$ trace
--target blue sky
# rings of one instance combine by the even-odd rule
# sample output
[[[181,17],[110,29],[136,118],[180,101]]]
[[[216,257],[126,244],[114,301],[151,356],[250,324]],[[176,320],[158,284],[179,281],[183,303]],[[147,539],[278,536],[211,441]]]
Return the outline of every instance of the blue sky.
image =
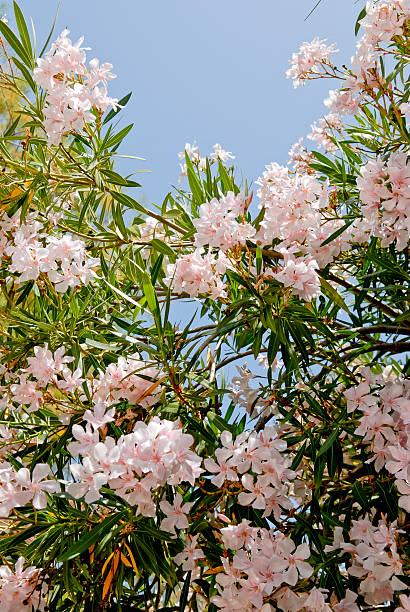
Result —
[[[137,178],[144,186],[139,198],[147,203],[162,201],[172,183],[176,185],[179,171],[177,154],[187,141],[197,141],[204,156],[217,141],[235,154],[237,167],[250,180],[256,179],[271,161],[286,162],[288,149],[299,137],[308,134],[310,123],[327,112],[322,102],[329,88],[335,88],[331,81],[314,82],[294,90],[292,84],[284,76],[289,58],[302,42],[317,36],[337,43],[340,53],[334,56],[336,63],[349,62],[354,46],[354,24],[363,4],[362,0],[323,0],[308,20],[304,20],[316,0],[161,0],[18,0],[25,16],[33,18],[40,47],[45,39],[59,3],[61,5],[55,35],[65,27],[69,28],[74,40],[85,35],[84,45],[92,48],[88,56],[113,63],[117,79],[110,82],[110,94],[120,98],[132,89],[134,95],[122,113],[121,126],[133,122],[134,128],[120,152],[145,157],[146,161],[121,161],[123,172],[145,169],[152,171]]]
[[[334,57],[335,63],[349,63],[355,45],[354,24],[364,2],[360,0],[323,0],[311,16],[305,19],[317,0],[144,0],[18,0],[26,18],[32,17],[35,24],[39,49],[43,46],[59,3],[60,9],[54,38],[67,26],[74,40],[85,36],[84,45],[92,48],[88,56],[113,63],[117,79],[110,82],[110,95],[121,98],[132,89],[133,96],[121,115],[121,127],[134,122],[134,129],[128,136],[120,153],[142,156],[146,161],[120,160],[120,170],[124,173],[144,169],[152,171],[137,178],[144,188],[132,195],[147,204],[161,203],[173,183],[177,184],[179,169],[178,153],[187,141],[197,140],[202,155],[206,155],[217,141],[235,154],[237,169],[251,181],[257,179],[269,162],[286,163],[291,145],[300,137],[310,132],[310,123],[327,113],[322,101],[329,89],[338,87],[330,81],[317,81],[295,90],[285,75],[289,59],[303,41],[310,41],[316,36],[336,42],[340,52]],[[235,365],[247,362],[255,374],[264,376],[264,371],[253,358],[247,357],[224,369],[229,381],[236,373]],[[179,303],[173,315],[184,324],[194,311],[192,303]]]

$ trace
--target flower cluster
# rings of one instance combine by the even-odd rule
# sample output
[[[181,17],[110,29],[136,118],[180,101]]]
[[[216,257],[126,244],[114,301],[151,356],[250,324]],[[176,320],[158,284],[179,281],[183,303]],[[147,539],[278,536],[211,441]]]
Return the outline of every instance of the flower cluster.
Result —
[[[194,219],[193,223],[197,231],[195,235],[195,247],[201,247],[207,245],[211,247],[216,247],[226,251],[236,245],[243,245],[256,234],[253,226],[243,220],[243,216],[245,211],[245,204],[242,195],[235,196],[234,192],[229,192],[226,196],[219,199],[214,198],[209,202],[203,203],[198,209],[199,219]],[[238,217],[242,217],[241,222],[236,221]]]
[[[194,144],[186,143],[184,151],[179,152],[178,156],[182,163],[180,163],[180,168],[179,183],[182,183],[183,178],[187,177],[187,164],[184,162],[186,153],[191,160],[192,160],[200,172],[205,172],[207,161],[205,157],[200,157],[199,150],[194,140]],[[230,151],[226,151],[218,142],[213,147],[213,151],[209,157],[211,164],[218,161],[218,160],[224,163],[231,159],[235,159],[235,156]]]
[[[410,163],[408,163],[406,153],[397,152],[391,154],[387,161],[378,158],[370,161],[361,168],[361,175],[357,179],[357,185],[359,189],[360,198],[364,205],[362,209],[363,219],[355,222],[355,240],[363,241],[370,236],[376,236],[382,239],[381,243],[382,247],[388,247],[394,240],[398,250],[403,250],[407,245],[410,234]]]
[[[363,70],[367,70],[376,68],[376,62],[381,52],[381,44],[388,43],[396,36],[402,34],[403,25],[410,16],[410,8],[408,0],[369,0],[366,5],[366,15],[360,20],[360,24],[364,31],[364,35],[358,40],[356,54],[352,59],[354,71],[360,74]]]
[[[364,519],[352,521],[352,527],[349,533],[349,542],[343,542],[343,527],[335,527],[333,545],[325,547],[325,552],[331,552],[341,550],[352,555],[352,564],[348,569],[348,574],[360,578],[359,592],[364,598],[367,604],[376,605],[393,600],[394,592],[404,590],[407,586],[397,577],[403,575],[402,563],[397,551],[397,536],[398,532],[396,523],[392,523],[389,527],[383,520],[380,520],[378,526],[374,526],[367,515]]]
[[[390,43],[394,37],[402,35],[404,25],[410,16],[410,6],[407,0],[369,0],[366,5],[366,15],[359,21],[365,32],[357,43],[356,53],[351,60],[352,66],[345,81],[345,87],[340,90],[331,90],[325,104],[332,113],[347,114],[354,114],[358,111],[360,103],[360,94],[369,87],[375,85],[380,77],[377,73],[377,62],[380,56],[387,52],[382,46]]]
[[[384,467],[396,478],[395,483],[400,494],[399,506],[410,513],[410,386],[409,381],[389,381],[386,385],[381,377],[365,371],[366,379],[357,386],[349,389],[344,393],[346,399],[348,412],[358,410],[364,414],[359,420],[359,425],[354,432],[358,435],[363,437],[364,442],[372,444],[373,457],[368,461],[374,461],[375,468],[378,473]],[[371,386],[378,385],[378,390],[371,390]]]
[[[160,374],[159,370],[145,361],[141,360],[139,354],[134,354],[127,357],[119,357],[117,363],[109,364],[104,372],[100,371],[98,377],[93,381],[92,388],[92,398],[95,405],[99,404],[105,406],[109,406],[124,399],[131,404],[147,408],[153,405],[157,402],[162,391],[162,387],[158,384],[158,378]]]
[[[304,83],[305,79],[312,75],[319,73],[319,67],[329,62],[330,55],[337,51],[335,43],[329,46],[325,45],[326,39],[320,40],[317,36],[310,42],[304,42],[297,53],[293,53],[292,57],[289,61],[291,68],[286,71],[286,76],[293,80],[293,84],[295,88]]]
[[[288,153],[289,157],[287,164],[289,166],[296,172],[300,174],[315,174],[316,171],[310,165],[315,159],[312,153],[310,152],[302,145],[303,137],[300,137],[296,143],[294,143]]]
[[[223,298],[227,297],[222,277],[230,265],[229,261],[222,251],[215,255],[212,252],[204,253],[203,249],[197,248],[194,252],[183,255],[173,264],[168,264],[167,269],[167,275],[164,280],[165,284],[170,285],[175,292],[179,294],[185,293],[192,297],[196,297],[202,294],[208,294],[213,299]]]
[[[262,610],[264,599],[270,596],[278,600],[278,607],[283,610],[290,609],[280,605],[280,598],[276,594],[282,585],[288,585],[295,586],[300,579],[309,578],[313,572],[311,565],[306,561],[310,556],[310,551],[307,543],[296,546],[293,540],[276,531],[251,526],[249,520],[243,519],[239,525],[231,525],[221,529],[222,538],[225,549],[232,551],[232,561],[227,556],[221,559],[224,571],[216,575],[216,581],[219,594],[211,599],[220,610],[244,612],[248,610]]]
[[[330,132],[333,130],[340,130],[342,128],[342,124],[339,115],[335,113],[330,113],[311,125],[312,132],[307,137],[314,142],[320,147],[331,153],[337,150],[337,147],[330,137]]]
[[[243,490],[238,497],[238,502],[242,505],[249,505],[258,510],[263,510],[263,516],[268,517],[273,514],[278,521],[284,509],[288,509],[292,506],[289,498],[290,482],[296,475],[294,471],[290,469],[291,459],[281,454],[286,448],[286,442],[280,438],[277,430],[271,426],[267,426],[259,434],[246,432],[242,433],[233,441],[231,432],[226,431],[222,432],[221,438],[222,447],[215,450],[216,461],[211,458],[206,458],[204,463],[207,470],[212,474],[211,482],[217,487],[221,487],[225,481],[236,482],[241,479]]]
[[[258,180],[260,187],[258,194],[261,199],[260,206],[265,211],[256,238],[261,244],[270,244],[275,240],[281,241],[276,249],[294,247],[303,253],[312,257],[322,269],[342,251],[350,249],[348,232],[346,232],[325,245],[321,244],[344,224],[343,220],[336,219],[330,215],[328,187],[326,183],[322,184],[315,175],[302,173],[290,174],[288,169],[273,162]]]
[[[230,398],[235,405],[246,409],[249,415],[253,416],[264,408],[264,404],[260,397],[260,389],[256,388],[252,388],[249,384],[251,380],[255,379],[255,375],[248,369],[246,363],[242,366],[236,366],[238,374],[234,377],[232,379],[230,387]]]
[[[305,301],[309,302],[320,295],[321,288],[320,281],[317,271],[319,267],[317,262],[311,257],[303,257],[295,258],[291,252],[281,249],[284,259],[284,263],[281,270],[272,274],[273,278],[283,283],[284,287],[290,287],[293,292]]]
[[[15,565],[14,571],[7,565],[0,566],[0,605],[2,612],[21,612],[25,611],[29,612],[33,609],[40,611],[44,610],[44,596],[46,589],[46,585],[40,582],[40,576],[42,569],[31,566],[24,569],[25,558],[19,557]]]
[[[115,108],[117,104],[117,100],[108,96],[107,91],[107,80],[116,77],[111,72],[112,65],[108,63],[100,65],[98,59],[94,58],[89,63],[89,69],[86,68],[86,49],[81,47],[83,38],[73,45],[68,37],[69,31],[65,29],[52,45],[44,58],[38,58],[34,74],[35,81],[47,91],[46,98],[46,105],[43,112],[45,118],[43,124],[50,144],[58,145],[66,132],[83,130],[84,124],[92,119],[91,108],[95,108],[103,112],[111,106]]]
[[[45,275],[59,293],[64,293],[70,288],[88,284],[96,275],[93,269],[100,261],[87,255],[84,243],[66,234],[61,237],[44,233],[41,222],[29,217],[23,224],[19,224],[17,216],[10,219],[5,215],[1,220],[1,235],[0,242],[3,246],[0,250],[3,256],[10,258],[8,267],[9,271],[18,275],[16,281],[20,283],[32,280],[37,281],[41,275]]]
[[[83,456],[82,462],[71,464],[71,472],[76,481],[68,484],[67,492],[77,499],[85,498],[86,503],[95,503],[100,497],[100,488],[106,484],[130,505],[136,506],[139,514],[152,517],[156,515],[156,506],[152,498],[152,491],[165,484],[177,485],[185,481],[193,485],[195,480],[201,473],[201,459],[191,448],[194,442],[191,435],[184,433],[178,422],[173,422],[153,417],[148,424],[138,420],[131,433],[123,435],[116,441],[110,437],[106,437],[104,442],[96,442],[96,436],[89,427],[73,426],[73,434],[76,440],[67,447],[69,451],[74,457]],[[171,525],[181,526],[186,523],[177,521],[178,515],[186,511],[188,507],[181,508],[179,503],[179,507],[175,506],[173,516],[167,505],[161,507],[171,520],[164,525],[171,530]],[[176,505],[181,500],[176,497]]]
[[[54,493],[60,490],[60,485],[57,481],[45,479],[52,474],[48,464],[39,463],[35,466],[31,474],[27,468],[20,468],[17,472],[8,462],[0,462],[0,516],[7,517],[14,508],[24,506],[31,501],[35,509],[42,509],[47,507],[47,500],[46,493]]]
[[[64,347],[61,347],[55,351],[53,356],[46,343],[44,347],[37,346],[33,348],[34,356],[28,357],[27,362],[29,367],[20,369],[15,375],[14,382],[10,386],[10,402],[9,407],[20,412],[24,407],[25,412],[34,412],[41,406],[45,389],[49,384],[53,384],[63,391],[72,391],[80,385],[82,381],[80,377],[81,372],[78,370],[73,374],[67,366],[67,364],[73,361],[73,357],[66,356]],[[2,392],[6,391],[5,387]]]

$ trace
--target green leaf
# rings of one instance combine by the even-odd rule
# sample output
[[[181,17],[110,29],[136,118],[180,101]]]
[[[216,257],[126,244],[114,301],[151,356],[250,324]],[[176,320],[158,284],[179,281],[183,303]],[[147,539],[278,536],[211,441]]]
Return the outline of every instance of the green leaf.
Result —
[[[198,204],[202,204],[206,199],[204,196],[202,186],[199,180],[191,160],[185,151],[185,156],[187,167],[187,173],[189,185],[193,196],[194,201]]]
[[[107,123],[112,119],[121,111],[123,107],[125,107],[132,95],[132,92],[130,92],[118,101],[117,109],[111,109],[108,113],[104,119],[103,124],[103,125]]]
[[[225,419],[224,419],[213,412],[209,412],[207,416],[208,420],[221,432],[225,431],[226,430],[232,431],[232,426],[225,421]]]
[[[320,449],[317,454],[317,457],[319,457],[325,453],[333,444],[337,438],[339,432],[339,428],[337,426],[328,438],[327,438],[325,442],[320,448]]]
[[[118,147],[119,145],[124,139],[131,130],[134,124],[130,124],[121,130],[116,134],[107,139],[104,139],[101,148],[110,149],[108,148]]]
[[[102,538],[106,534],[109,532],[112,527],[116,525],[119,530],[122,526],[119,523],[120,519],[126,514],[126,510],[121,512],[115,512],[106,518],[97,526],[89,532],[81,537],[71,548],[60,556],[58,560],[61,562],[67,561],[79,555]]]
[[[186,607],[188,600],[189,589],[191,580],[191,572],[190,570],[187,574],[181,593],[180,599],[179,606],[178,608],[179,612],[184,612],[186,611]]]
[[[321,288],[324,294],[328,297],[340,308],[346,311],[350,316],[350,312],[346,304],[341,296],[338,292],[327,280],[322,277],[320,277]]]
[[[322,242],[320,246],[324,246],[328,244],[334,240],[339,236],[351,225],[352,225],[355,220],[356,219],[353,219],[349,221],[343,226],[337,230],[330,236]]]
[[[142,213],[145,214],[149,213],[148,209],[139,203],[129,196],[115,191],[110,190],[111,196],[116,200],[131,209],[137,210]]]
[[[161,240],[155,238],[153,239],[152,240],[152,247],[157,251],[170,257],[175,258],[175,253],[173,250],[168,244]]]
[[[363,509],[367,511],[369,508],[369,502],[363,488],[362,488],[361,484],[357,481],[353,484],[352,488],[352,492],[354,497],[358,502]]]
[[[47,48],[53,34],[56,24],[58,16],[59,11],[58,7],[52,24],[52,25],[51,29],[44,45],[38,57],[42,57],[46,49]]]
[[[262,268],[263,262],[263,258],[262,251],[259,245],[257,245],[256,254],[256,264],[257,274],[260,275]]]
[[[0,20],[0,31],[3,35],[6,40],[28,68],[32,69],[32,59],[28,56],[26,51],[16,36],[13,32],[4,22]]]
[[[37,86],[35,82],[32,77],[30,72],[22,62],[15,57],[13,55],[12,59],[15,64],[22,74],[30,87],[33,91],[34,92],[36,92],[37,88]]]
[[[125,178],[116,172],[106,169],[101,169],[100,171],[102,175],[104,175],[109,183],[123,186],[132,187],[141,187],[140,184]]]
[[[233,191],[233,185],[232,180],[227,171],[225,167],[221,161],[220,160],[218,164],[219,168],[219,173],[221,180],[222,186],[225,192]]]
[[[30,37],[28,29],[22,12],[18,5],[14,0],[14,12],[17,26],[19,31],[22,44],[26,52],[28,57],[31,58],[31,68],[35,67],[34,66],[34,62],[33,51]]]
[[[356,37],[358,33],[361,25],[360,22],[366,15],[366,7],[364,7],[359,14],[355,25],[355,35]]]

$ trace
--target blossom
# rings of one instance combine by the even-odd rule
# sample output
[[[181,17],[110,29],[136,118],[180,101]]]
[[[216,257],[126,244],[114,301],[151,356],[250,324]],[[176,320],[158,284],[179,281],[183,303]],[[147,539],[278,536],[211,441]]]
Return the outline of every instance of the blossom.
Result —
[[[357,599],[357,594],[353,593],[351,590],[347,589],[346,592],[346,596],[342,599],[341,599],[339,603],[333,606],[334,612],[360,612],[359,606],[355,603]]]
[[[186,503],[182,505],[182,494],[178,493],[175,496],[173,506],[165,500],[160,502],[160,507],[166,516],[161,523],[161,529],[176,534],[175,528],[182,529],[187,529],[189,525],[187,515],[192,507],[193,503]]]
[[[201,548],[197,546],[198,535],[189,538],[183,550],[174,557],[175,562],[179,565],[183,565],[182,566],[183,571],[194,571],[196,567],[198,560],[205,557]]]
[[[37,610],[44,610],[44,602],[42,598],[46,586],[42,582],[40,587],[36,588],[39,582],[39,579],[42,569],[34,566],[30,566],[23,570],[25,562],[24,557],[19,557],[15,565],[14,571],[7,565],[0,566],[0,605],[2,612],[23,612],[24,610],[31,611],[33,608]]]
[[[12,239],[4,250],[5,254],[11,258],[10,271],[19,275],[16,280],[19,284],[31,280],[36,281],[41,274],[47,274],[48,279],[55,284],[57,292],[64,293],[70,288],[89,283],[90,279],[96,275],[92,268],[98,264],[99,260],[88,256],[83,243],[66,235],[60,238],[54,235],[50,236],[40,232],[41,224],[28,216],[23,224],[17,229]]]
[[[266,506],[266,500],[275,492],[269,484],[269,480],[264,477],[258,477],[255,483],[252,475],[248,474],[242,475],[242,483],[245,490],[250,491],[249,493],[245,492],[241,492],[238,496],[238,502],[242,505],[251,505],[256,509],[260,509],[264,510]]]
[[[129,403],[139,405],[145,408],[152,406],[157,402],[162,391],[162,387],[158,384],[159,370],[145,361],[141,360],[138,354],[134,354],[127,357],[120,357],[117,363],[113,363],[109,364],[105,371],[100,371],[94,383],[94,389],[93,400],[97,403],[116,403],[122,399],[126,399]]]
[[[41,404],[43,395],[41,391],[39,390],[36,382],[31,380],[27,380],[28,374],[22,373],[19,378],[19,382],[11,385],[10,389],[12,396],[12,400],[19,404],[20,407],[24,405],[27,412],[33,412],[37,410]]]
[[[319,267],[316,261],[312,257],[302,258],[294,258],[290,252],[283,250],[284,260],[284,265],[280,271],[272,274],[273,278],[283,283],[284,287],[291,287],[292,291],[302,299],[309,302],[320,295],[321,288],[319,276],[316,271]]]
[[[0,517],[5,517],[9,515],[13,508],[23,506],[30,501],[31,496],[29,491],[23,491],[18,487],[16,485],[15,478],[15,474],[10,474],[3,483],[1,481],[0,490]]]
[[[403,594],[399,596],[401,606],[395,609],[395,612],[410,612],[410,596],[407,596]]]
[[[331,113],[342,115],[349,114],[356,114],[359,109],[360,101],[358,97],[354,97],[354,93],[348,89],[346,90],[330,90],[328,97],[324,101],[325,105]]]
[[[371,160],[361,168],[360,175],[356,180],[363,205],[363,222],[357,224],[359,231],[364,224],[368,235],[382,238],[382,247],[386,247],[396,240],[397,250],[402,250],[407,247],[410,229],[410,165],[407,160],[406,153],[396,152],[391,154],[387,161],[379,159]]]
[[[99,403],[94,406],[94,411],[86,410],[82,418],[89,423],[96,430],[104,426],[108,423],[114,421],[115,409],[113,408],[106,411],[104,404]]]
[[[204,463],[207,470],[216,475],[211,478],[211,482],[217,487],[221,487],[226,480],[231,481],[237,481],[238,477],[236,472],[227,460],[232,455],[227,449],[216,449],[215,453],[218,463],[213,458],[206,458]]]
[[[186,142],[184,151],[178,153],[178,155],[179,159],[184,160],[185,160],[185,154],[187,154],[190,159],[192,159],[196,157],[198,157],[198,148],[196,145],[196,141],[194,141],[193,144],[187,143]]]
[[[398,501],[398,505],[402,508],[408,513],[410,514],[410,481],[402,480],[398,479],[395,484],[398,490],[401,495]]]
[[[85,502],[89,504],[96,502],[100,497],[100,488],[107,483],[107,474],[97,471],[97,467],[93,461],[88,457],[84,457],[82,464],[71,464],[70,469],[73,477],[81,482],[72,482],[67,485],[67,492],[76,499],[85,498]]]
[[[172,285],[173,290],[178,294],[186,293],[191,297],[195,297],[201,294],[208,294],[213,299],[223,298],[227,296],[222,280],[222,276],[230,264],[223,253],[220,253],[216,256],[209,252],[205,255],[202,249],[197,249],[192,253],[180,256],[175,263],[167,265],[167,275],[164,281],[166,285]]]
[[[31,475],[27,468],[22,468],[17,472],[15,477],[18,484],[29,492],[34,508],[39,509],[44,509],[47,505],[47,500],[46,493],[50,494],[61,490],[59,483],[54,480],[44,480],[47,476],[51,475],[51,469],[49,465],[41,463],[37,463],[34,468]]]
[[[100,66],[98,59],[94,58],[89,63],[89,70],[85,67],[86,57],[85,48],[81,48],[82,38],[74,45],[68,37],[69,31],[65,29],[51,47],[44,58],[37,58],[37,66],[34,70],[34,78],[37,83],[46,90],[46,105],[43,110],[44,118],[43,124],[48,137],[49,144],[58,145],[63,135],[74,130],[79,132],[83,127],[85,122],[92,120],[91,109],[95,106],[104,111],[110,106],[117,108],[117,100],[107,96],[106,82],[116,76],[110,72],[112,67],[110,63],[105,63]]]
[[[65,348],[61,347],[55,351],[54,356],[48,348],[48,344],[45,344],[44,347],[38,346],[34,347],[34,357],[28,357],[27,361],[28,365],[26,372],[36,378],[39,385],[44,386],[48,384],[55,374],[62,370],[64,370],[65,364],[72,362],[75,358],[70,356],[65,356]]]
[[[283,581],[292,586],[296,585],[299,578],[309,578],[313,572],[313,568],[305,560],[310,557],[310,550],[308,544],[301,544],[295,548],[293,541],[290,539],[286,539],[281,542],[281,552],[285,558],[289,565],[283,576]]]
[[[252,226],[244,221],[238,222],[237,217],[244,214],[245,205],[241,195],[235,196],[233,192],[229,192],[226,196],[219,199],[213,198],[210,202],[202,203],[198,210],[199,219],[193,219],[193,224],[196,228],[195,241],[194,243],[196,247],[202,247],[206,245],[219,248],[225,252],[236,245],[244,245],[248,239],[252,238],[256,232]]]
[[[339,115],[335,113],[330,113],[318,121],[311,125],[312,131],[307,137],[311,140],[315,142],[327,152],[334,152],[337,148],[337,144],[336,146],[330,137],[330,131],[336,129],[340,130],[342,126]]]
[[[231,152],[224,150],[220,144],[216,143],[213,147],[213,153],[211,153],[210,158],[215,160],[219,160],[224,163],[225,163],[230,159],[235,159],[235,155],[234,157]]]
[[[292,79],[295,88],[304,83],[305,79],[310,75],[319,73],[319,67],[324,64],[328,64],[330,60],[330,55],[337,51],[335,43],[329,46],[325,46],[326,39],[320,40],[317,36],[310,42],[304,42],[300,47],[298,53],[293,53],[291,60],[289,60],[290,68],[286,73],[286,77]]]
[[[260,390],[256,388],[252,388],[249,384],[251,380],[255,379],[255,375],[249,370],[246,364],[242,366],[235,366],[238,374],[233,378],[229,387],[231,392],[230,394],[230,398],[236,406],[244,407],[250,415],[257,413],[264,405],[260,398]]]
[[[344,392],[347,404],[347,412],[350,413],[357,409],[363,410],[363,411],[367,410],[371,407],[376,405],[377,399],[375,396],[370,394],[370,387],[368,383],[362,381],[357,387],[353,387]]]

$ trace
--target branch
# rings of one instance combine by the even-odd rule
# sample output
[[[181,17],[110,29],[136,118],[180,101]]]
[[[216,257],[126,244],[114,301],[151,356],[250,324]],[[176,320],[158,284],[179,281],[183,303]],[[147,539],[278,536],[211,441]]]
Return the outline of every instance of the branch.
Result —
[[[386,314],[390,317],[397,318],[401,313],[394,310],[382,302],[373,297],[366,294],[363,298],[374,306]],[[337,283],[350,291],[356,295],[360,295],[362,292],[362,290],[356,287],[344,279],[341,279],[331,273],[327,274],[327,279]]]
[[[355,333],[361,335],[365,335],[375,333],[381,333],[401,335],[410,335],[410,330],[409,328],[392,325],[373,325],[365,327],[367,326],[348,329],[344,328],[336,331],[340,335],[347,335],[351,333]]]
[[[396,354],[405,352],[410,351],[410,342],[393,342],[391,343],[383,342],[381,343],[376,343],[371,346],[367,348],[351,349],[345,352],[341,357],[341,359],[351,358],[354,355],[358,355],[364,353],[374,352],[378,352],[381,354],[385,353],[389,353]]]

